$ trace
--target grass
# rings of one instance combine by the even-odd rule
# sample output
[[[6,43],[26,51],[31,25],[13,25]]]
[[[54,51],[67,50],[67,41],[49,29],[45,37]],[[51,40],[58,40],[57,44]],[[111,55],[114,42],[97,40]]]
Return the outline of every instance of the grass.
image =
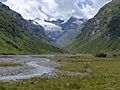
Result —
[[[86,63],[89,62],[89,57],[86,57],[86,58],[82,56],[69,56],[71,57],[66,57],[54,58],[53,60],[57,62],[61,65],[63,65],[57,68],[62,71],[76,72],[84,72],[89,65]]]
[[[23,66],[21,64],[13,63],[12,62],[8,63],[4,62],[0,62],[0,67],[12,67]]]
[[[91,56],[78,56],[74,57],[74,56],[72,57],[65,57],[55,58],[51,60],[58,62],[60,65],[60,66],[56,68],[59,69],[58,78],[54,78],[50,79],[46,78],[34,78],[26,80],[23,80],[15,82],[0,82],[0,90],[120,90],[120,57],[114,57],[102,58],[98,58]],[[83,72],[87,69],[85,68],[90,68],[92,69],[92,73],[91,71],[90,75],[84,76],[67,76],[65,72]]]
[[[12,54],[48,54],[59,53],[63,53],[64,51],[55,46],[51,40],[44,34],[44,30],[40,25],[39,27],[25,20],[17,13],[11,10],[6,6],[0,3],[0,55]]]
[[[116,52],[120,52],[120,23],[119,25],[120,21],[120,9],[119,4],[120,6],[120,1],[118,0],[113,0],[115,1],[111,2],[100,9],[100,10],[97,15],[93,18],[89,20],[88,21],[84,27],[82,31],[78,37],[73,43],[66,47],[66,51],[67,50],[71,52],[84,53],[90,53],[105,52],[107,53],[112,52],[112,53]],[[92,33],[95,31],[95,32],[93,35]]]

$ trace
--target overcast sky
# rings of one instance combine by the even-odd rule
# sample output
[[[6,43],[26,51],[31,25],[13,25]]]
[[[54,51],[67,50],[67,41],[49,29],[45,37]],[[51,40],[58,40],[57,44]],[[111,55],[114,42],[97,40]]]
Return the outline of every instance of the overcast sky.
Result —
[[[55,19],[53,18],[57,19],[59,18],[66,19],[71,16],[82,17],[91,19],[89,18],[91,18],[97,13],[102,6],[111,1],[112,0],[7,0],[7,1],[3,3],[9,6],[9,7],[19,13],[26,19],[33,19],[37,18],[44,19]],[[4,0],[0,0],[1,1],[6,1]]]

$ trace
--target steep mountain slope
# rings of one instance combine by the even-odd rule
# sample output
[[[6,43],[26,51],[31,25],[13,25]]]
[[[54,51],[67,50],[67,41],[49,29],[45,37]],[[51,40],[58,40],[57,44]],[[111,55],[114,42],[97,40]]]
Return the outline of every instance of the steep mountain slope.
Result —
[[[50,37],[54,42],[56,40],[59,35],[61,35],[61,34],[63,31],[61,27],[60,28],[60,24],[64,22],[64,20],[58,19],[59,20],[54,20],[48,21],[50,20],[43,20],[47,23],[49,23],[44,27],[48,27],[49,28],[45,29],[45,33],[48,37],[49,35],[49,39]],[[48,24],[49,24],[49,25],[48,26]]]
[[[6,6],[1,3],[0,4],[0,54],[32,54],[49,53],[61,51],[59,49],[53,46],[52,45],[51,39],[50,41],[47,37],[46,37],[44,33],[44,29],[41,26],[37,25],[39,26],[34,25],[29,21],[24,20],[19,14],[9,9],[10,8]]]
[[[37,25],[41,25],[44,29],[45,35],[52,39],[53,40],[54,40],[63,32],[62,29],[58,24],[62,23],[63,22],[59,22],[59,18],[58,20],[54,20],[50,21],[41,19],[39,18],[37,18],[33,20],[30,20],[31,22]]]
[[[60,25],[62,28],[63,32],[59,35],[55,41],[57,45],[58,44],[61,48],[63,48],[67,46],[72,43],[72,42],[76,40],[76,37],[81,33],[82,27],[83,29],[85,22],[86,24],[86,20],[82,19],[76,18],[72,16],[72,17],[69,18],[68,21],[61,24]]]
[[[65,47],[71,43],[75,40],[76,40],[76,38],[80,33],[83,27],[87,20],[83,19],[80,19],[73,16],[72,16],[67,20],[65,21],[60,19],[56,20],[48,21],[49,20],[44,20],[45,22],[53,24],[54,25],[46,25],[43,27],[47,26],[45,27],[51,26],[47,29],[49,30],[45,29],[45,34],[55,42],[60,48],[64,48]]]
[[[75,52],[82,53],[86,53],[103,52],[120,52],[120,1],[118,0],[113,0],[113,1],[103,7],[96,16],[92,19],[88,21],[88,22],[83,29],[81,33],[77,39],[77,40],[67,47],[67,51],[68,50]]]

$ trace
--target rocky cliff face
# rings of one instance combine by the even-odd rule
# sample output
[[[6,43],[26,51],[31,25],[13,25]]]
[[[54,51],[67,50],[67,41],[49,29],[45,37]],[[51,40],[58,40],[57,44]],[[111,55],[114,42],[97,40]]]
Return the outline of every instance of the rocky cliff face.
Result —
[[[85,53],[98,52],[120,52],[120,8],[119,4],[120,6],[120,1],[118,0],[113,0],[113,1],[103,7],[94,18],[88,21],[83,29],[81,33],[75,42],[74,42],[66,49],[71,50],[75,52]]]
[[[9,9],[10,8],[6,6],[1,3],[0,4],[0,54],[35,54],[55,52],[59,51],[59,49],[53,46],[52,47],[52,43],[51,40],[46,37],[44,31],[43,27],[42,27],[39,25],[35,25],[33,24],[29,21],[24,20],[21,16],[21,15]]]
[[[60,26],[62,27],[63,32],[59,35],[55,41],[57,45],[58,44],[61,48],[64,48],[70,44],[74,41],[75,41],[77,36],[81,33],[81,31],[84,26],[84,25],[87,21],[87,20],[75,18],[76,17],[70,17],[68,21],[64,23],[63,22]]]

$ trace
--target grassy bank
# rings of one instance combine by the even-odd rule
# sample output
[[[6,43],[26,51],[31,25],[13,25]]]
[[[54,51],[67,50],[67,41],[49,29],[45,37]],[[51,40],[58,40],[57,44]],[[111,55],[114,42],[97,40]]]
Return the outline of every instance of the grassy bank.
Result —
[[[23,80],[15,82],[0,82],[0,90],[120,90],[120,57],[115,57],[101,58],[97,58],[92,56],[88,56],[89,55],[85,56],[74,56],[66,57],[52,58],[52,60],[57,62],[61,65],[58,65],[57,69],[59,69],[59,72],[56,73],[58,74],[57,78],[50,78],[52,79],[44,78],[35,78],[27,80]],[[82,73],[88,72],[85,70],[89,68],[92,71],[87,75],[77,75],[74,73]],[[71,72],[73,73],[75,74],[71,74]]]
[[[0,62],[0,67],[12,67],[23,66],[20,64],[15,63],[9,62],[11,63]]]

